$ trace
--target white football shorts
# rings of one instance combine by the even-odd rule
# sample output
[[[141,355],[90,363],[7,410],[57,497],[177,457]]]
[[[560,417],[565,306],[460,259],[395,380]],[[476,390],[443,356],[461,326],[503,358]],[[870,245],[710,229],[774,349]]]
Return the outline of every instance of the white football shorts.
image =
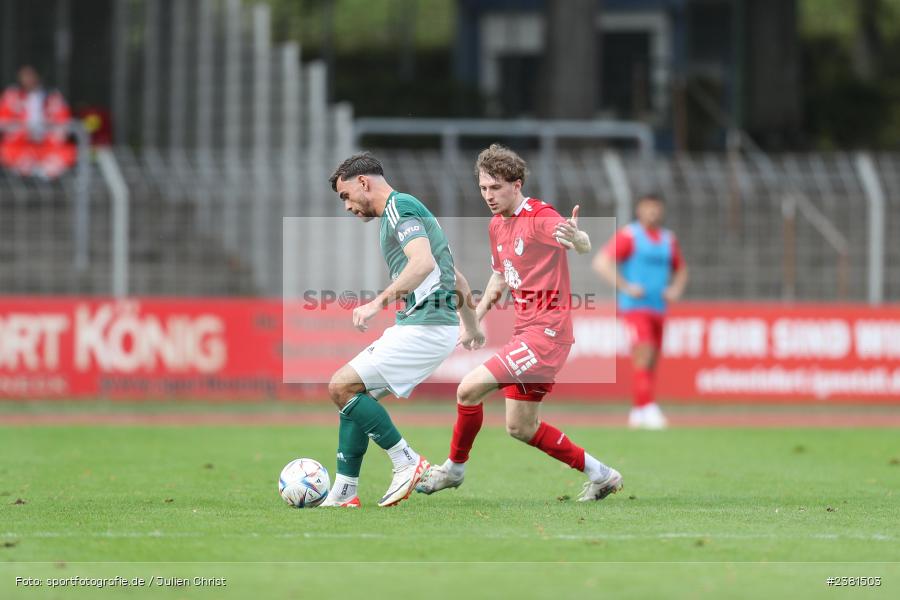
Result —
[[[375,392],[385,387],[398,397],[407,398],[415,387],[432,374],[443,361],[454,351],[459,335],[459,325],[395,325],[386,329],[380,338],[374,342],[352,359],[349,364],[357,373],[369,392]]]

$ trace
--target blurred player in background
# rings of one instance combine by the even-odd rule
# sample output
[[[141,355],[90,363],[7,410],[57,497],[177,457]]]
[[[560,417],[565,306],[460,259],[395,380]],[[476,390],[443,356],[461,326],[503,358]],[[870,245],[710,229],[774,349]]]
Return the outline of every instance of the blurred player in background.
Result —
[[[44,89],[38,72],[31,65],[23,65],[18,72],[18,85],[7,88],[0,96],[0,124],[6,132],[0,132],[0,165],[20,175],[51,179],[58,177],[75,164],[77,156],[76,148],[67,141],[68,127],[71,117],[68,105],[59,91]]]
[[[640,197],[636,209],[637,220],[620,229],[616,234],[595,257],[593,265],[598,274],[617,290],[618,311],[631,331],[633,370],[633,403],[628,422],[631,428],[664,429],[668,423],[654,399],[655,370],[662,346],[665,315],[669,303],[678,301],[682,296],[688,281],[688,270],[674,233],[662,227],[664,216],[664,203],[660,194],[650,193]]]
[[[574,341],[571,312],[571,298],[567,250],[574,249],[581,255],[591,251],[589,236],[577,226],[578,206],[573,211],[571,219],[565,220],[551,205],[523,195],[522,189],[527,173],[526,163],[513,151],[496,144],[480,153],[475,170],[482,196],[493,215],[489,227],[493,272],[475,312],[479,323],[508,287],[515,303],[515,321],[513,337],[497,354],[465,376],[457,390],[458,414],[451,441],[449,458],[443,465],[429,468],[416,490],[426,494],[461,485],[470,451],[483,422],[483,396],[499,388],[505,392],[506,425],[509,435],[588,475],[579,501],[599,500],[622,488],[622,477],[617,471],[603,464],[569,439],[565,434],[539,418],[540,404],[546,394],[552,390],[556,375],[564,364]]]
[[[390,506],[407,499],[429,464],[411,448],[395,426],[386,410],[375,400],[389,393],[405,398],[450,355],[459,341],[466,346],[484,341],[472,308],[468,303],[457,303],[457,292],[468,298],[471,293],[467,282],[455,269],[448,242],[432,213],[416,197],[395,191],[385,180],[381,163],[368,152],[348,157],[330,177],[331,186],[339,195],[346,209],[365,222],[380,217],[380,247],[393,282],[372,301],[353,310],[353,325],[362,331],[368,330],[367,321],[402,297],[406,308],[397,312],[395,325],[385,330],[382,336],[334,374],[329,385],[329,395],[340,410],[339,439],[335,482],[323,506],[359,507],[357,491],[361,466],[370,438],[386,451],[393,462],[393,480],[378,506]],[[464,329],[460,336],[458,304],[462,313]]]

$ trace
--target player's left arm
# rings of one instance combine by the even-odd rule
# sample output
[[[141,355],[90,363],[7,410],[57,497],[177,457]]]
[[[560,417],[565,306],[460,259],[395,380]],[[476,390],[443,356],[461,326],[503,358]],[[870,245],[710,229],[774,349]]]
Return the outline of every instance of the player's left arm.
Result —
[[[556,224],[554,235],[559,244],[568,249],[573,249],[579,254],[585,254],[591,252],[591,243],[589,235],[585,231],[578,229],[578,217],[579,207],[577,204],[573,209],[571,217]]]
[[[436,262],[432,254],[429,238],[422,236],[409,240],[402,249],[408,260],[406,265],[395,280],[371,302],[356,308],[353,312],[353,325],[362,331],[368,329],[366,323],[381,310],[398,299],[407,295],[417,288],[436,267]]]
[[[672,265],[673,273],[670,284],[664,291],[664,298],[669,302],[676,302],[681,299],[686,288],[689,278],[687,265],[681,253],[679,245],[676,239],[673,239],[673,246]]]

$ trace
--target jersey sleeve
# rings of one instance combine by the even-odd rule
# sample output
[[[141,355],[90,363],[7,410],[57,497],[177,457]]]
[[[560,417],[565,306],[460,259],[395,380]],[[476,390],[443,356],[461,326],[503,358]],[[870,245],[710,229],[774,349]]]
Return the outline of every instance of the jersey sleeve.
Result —
[[[545,205],[536,212],[532,218],[534,225],[534,234],[537,241],[542,244],[557,247],[563,247],[556,238],[554,234],[557,224],[566,220],[551,206]]]
[[[54,91],[49,94],[47,98],[45,111],[50,122],[57,125],[63,125],[68,123],[71,119],[71,112],[67,102],[59,91]]]
[[[684,265],[684,260],[681,252],[680,245],[673,233],[672,238],[672,249],[671,268],[673,273],[679,271]]]
[[[617,262],[621,262],[627,260],[633,252],[634,248],[634,242],[633,237],[627,228],[622,228],[610,239],[603,249],[603,253]]]
[[[426,217],[414,203],[402,198],[398,198],[385,209],[388,215],[389,229],[402,248],[412,240],[421,237],[428,237],[424,222]]]
[[[13,109],[15,95],[15,91],[11,88],[7,88],[0,95],[0,122],[9,122],[13,120],[15,115]]]

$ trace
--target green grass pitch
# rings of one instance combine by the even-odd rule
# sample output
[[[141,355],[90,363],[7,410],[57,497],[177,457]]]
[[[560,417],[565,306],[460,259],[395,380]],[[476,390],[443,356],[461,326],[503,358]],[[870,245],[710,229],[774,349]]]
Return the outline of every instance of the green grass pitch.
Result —
[[[900,587],[900,446],[893,430],[687,429],[650,433],[613,429],[565,428],[571,437],[624,474],[625,490],[599,503],[575,503],[583,477],[491,426],[477,440],[464,486],[429,497],[417,494],[397,507],[383,510],[374,505],[390,479],[389,460],[372,444],[362,472],[361,510],[291,509],[276,494],[280,467],[297,456],[320,459],[333,475],[336,428],[319,426],[75,427],[0,427],[0,597],[192,597],[322,598],[344,585],[349,597],[393,597],[399,585],[408,590],[400,596],[475,598],[492,597],[753,597],[788,594],[792,597],[895,597]],[[45,585],[49,577],[156,577],[226,577],[228,587],[54,588]],[[445,459],[452,417],[444,427],[400,427],[414,447],[436,462]],[[827,576],[882,576],[880,588],[826,587]],[[16,584],[16,576],[41,578],[41,588]]]

